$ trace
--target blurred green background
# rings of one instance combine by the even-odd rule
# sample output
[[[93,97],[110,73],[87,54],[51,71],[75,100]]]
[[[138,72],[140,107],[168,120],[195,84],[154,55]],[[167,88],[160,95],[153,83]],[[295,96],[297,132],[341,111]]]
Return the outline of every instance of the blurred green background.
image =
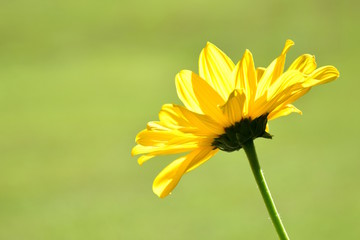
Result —
[[[234,61],[238,61],[247,47],[252,51],[257,66],[267,66],[280,52],[287,37],[297,43],[288,56],[288,63],[304,52],[315,54],[319,66],[330,64],[336,66],[342,75],[339,80],[314,89],[295,104],[303,111],[304,116],[294,115],[271,122],[270,129],[274,140],[255,140],[260,160],[282,218],[292,239],[360,239],[359,170],[360,166],[359,127],[359,78],[357,74],[360,36],[358,11],[360,6],[359,1],[227,1],[164,1],[81,1],[1,0],[0,6],[0,239],[88,239],[277,239],[243,151],[230,154],[219,153],[207,163],[184,177],[172,195],[163,200],[156,197],[151,190],[152,182],[158,172],[172,160],[174,156],[156,158],[140,167],[130,153],[136,133],[144,128],[149,120],[157,120],[157,114],[163,103],[180,103],[176,95],[174,80],[176,73],[183,69],[197,70],[198,55],[207,41],[211,41],[228,54]]]

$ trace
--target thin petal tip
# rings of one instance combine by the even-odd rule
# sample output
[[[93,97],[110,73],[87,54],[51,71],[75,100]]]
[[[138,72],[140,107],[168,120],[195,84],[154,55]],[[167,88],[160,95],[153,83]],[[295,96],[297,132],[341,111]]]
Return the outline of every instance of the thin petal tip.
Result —
[[[201,54],[205,54],[204,53],[205,50],[206,52],[210,50],[208,49],[214,48],[215,45],[212,43],[208,41],[207,42],[201,53]]]
[[[132,157],[136,155],[137,155],[135,147],[133,147],[131,151],[131,155]]]
[[[286,54],[293,45],[295,45],[295,44],[292,40],[288,39],[287,39],[285,43],[285,45],[283,49],[281,54],[284,55]]]
[[[207,41],[206,44],[206,46],[208,46],[215,45],[209,41]]]
[[[246,49],[244,53],[244,56],[252,57],[252,54],[250,50],[248,49]]]
[[[290,39],[287,39],[286,41],[286,45],[295,45],[294,41]]]
[[[156,195],[160,198],[162,199],[166,197],[172,193],[167,191],[166,191],[155,186],[155,184],[154,182],[152,189],[155,195]]]
[[[142,161],[139,157],[137,161],[138,165],[142,166],[144,162],[145,161]]]

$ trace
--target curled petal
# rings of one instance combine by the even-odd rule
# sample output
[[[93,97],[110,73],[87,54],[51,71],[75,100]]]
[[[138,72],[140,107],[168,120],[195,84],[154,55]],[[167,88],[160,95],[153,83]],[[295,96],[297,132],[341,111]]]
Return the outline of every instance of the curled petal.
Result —
[[[339,77],[339,72],[335,67],[331,66],[325,66],[321,67],[312,72],[309,76],[309,80],[304,83],[303,86],[304,87],[311,87],[322,84],[327,83],[336,79]]]
[[[285,45],[282,51],[280,56],[276,59],[276,64],[275,64],[272,76],[271,81],[272,82],[276,81],[279,76],[283,73],[286,56],[287,53],[294,44],[294,42],[293,41],[288,39],[287,41],[286,39]]]
[[[286,54],[289,50],[294,44],[295,43],[291,40],[287,40],[283,49],[279,57],[276,59],[267,67],[262,75],[261,79],[259,81],[256,94],[255,99],[259,98],[264,95],[265,95],[270,85],[276,81],[277,81],[283,72],[285,60],[286,58]]]
[[[305,74],[309,74],[313,72],[316,69],[317,65],[315,61],[315,56],[308,54],[304,54],[299,57],[292,63],[288,69],[289,70],[297,70]]]

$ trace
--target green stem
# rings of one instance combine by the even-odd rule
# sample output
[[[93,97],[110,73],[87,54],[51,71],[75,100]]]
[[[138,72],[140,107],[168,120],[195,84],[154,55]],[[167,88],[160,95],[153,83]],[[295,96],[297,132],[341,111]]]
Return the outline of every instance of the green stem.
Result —
[[[274,226],[275,227],[279,237],[282,240],[288,240],[289,238],[285,229],[282,223],[274,202],[271,196],[271,194],[266,182],[263,172],[261,168],[257,157],[253,140],[251,140],[242,146],[247,156],[253,172],[255,178],[258,186],[261,193],[271,219]]]

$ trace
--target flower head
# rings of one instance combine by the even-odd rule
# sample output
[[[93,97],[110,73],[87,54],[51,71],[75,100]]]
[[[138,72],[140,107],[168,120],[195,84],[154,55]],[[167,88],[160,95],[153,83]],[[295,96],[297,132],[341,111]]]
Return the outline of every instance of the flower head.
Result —
[[[136,136],[136,145],[132,150],[132,155],[142,154],[137,161],[141,165],[146,161],[158,155],[162,155],[182,153],[187,153],[175,160],[162,170],[153,182],[153,191],[160,197],[165,197],[175,188],[182,176],[208,160],[220,150],[229,151],[239,150],[245,142],[259,137],[272,138],[267,129],[267,122],[276,118],[287,115],[293,112],[302,113],[292,103],[306,93],[314,86],[329,82],[337,78],[340,74],[334,66],[317,67],[314,56],[307,54],[301,55],[284,71],[285,58],[288,51],[294,44],[292,40],[287,40],[281,53],[267,68],[255,67],[251,52],[246,50],[241,60],[235,65],[230,58],[213,44],[207,43],[200,55],[199,64],[199,75],[185,69],[177,74],[175,81],[178,95],[184,106],[172,104],[165,104],[159,114],[159,121],[153,121],[148,123],[146,128]]]

